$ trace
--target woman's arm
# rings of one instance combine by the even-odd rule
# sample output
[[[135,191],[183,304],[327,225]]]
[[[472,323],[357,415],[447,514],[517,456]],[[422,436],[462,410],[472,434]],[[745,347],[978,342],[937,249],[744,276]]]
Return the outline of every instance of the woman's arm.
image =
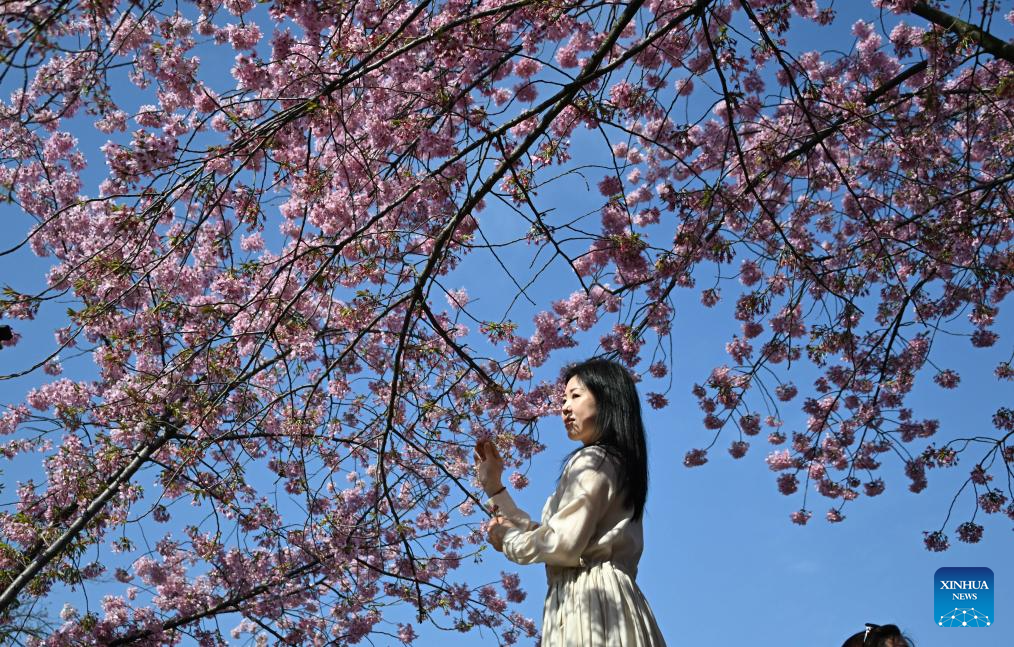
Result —
[[[519,508],[508,491],[505,489],[490,498],[486,503],[487,509],[492,513],[501,515],[510,521],[513,525],[522,530],[531,530],[538,527],[540,524],[532,522],[530,515],[526,512]]]
[[[538,526],[538,524],[533,524],[529,515],[518,507],[502,483],[503,465],[503,460],[494,444],[489,441],[482,441],[475,446],[474,455],[477,477],[485,492],[490,498],[486,503],[487,510],[494,515],[501,514],[519,529],[528,530]]]
[[[503,541],[503,552],[510,560],[520,564],[541,562],[561,566],[578,566],[582,555],[596,527],[608,508],[613,489],[607,464],[603,459],[601,451],[582,450],[567,468],[560,484],[560,501],[557,510],[542,526],[526,531],[518,529],[506,529]]]

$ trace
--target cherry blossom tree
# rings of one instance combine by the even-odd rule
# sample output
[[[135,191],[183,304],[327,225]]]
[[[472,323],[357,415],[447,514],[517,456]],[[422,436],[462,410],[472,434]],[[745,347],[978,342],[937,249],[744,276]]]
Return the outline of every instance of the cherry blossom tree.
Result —
[[[52,261],[42,290],[25,289],[8,273],[0,312],[11,328],[0,344],[17,345],[41,309],[66,307],[51,350],[26,366],[3,366],[6,380],[46,379],[0,414],[3,457],[37,476],[16,485],[16,502],[0,510],[0,626],[14,640],[52,644],[218,644],[243,636],[289,643],[357,643],[373,633],[412,643],[418,626],[389,620],[393,604],[411,607],[417,622],[464,631],[489,627],[507,645],[535,635],[535,624],[510,607],[525,598],[515,574],[475,585],[455,577],[459,564],[482,550],[484,513],[471,478],[471,445],[492,437],[516,467],[540,451],[535,422],[555,412],[559,384],[543,369],[559,351],[582,344],[618,358],[642,379],[650,406],[666,408],[676,298],[690,293],[704,308],[732,304],[738,332],[724,344],[729,358],[693,387],[703,413],[700,447],[687,452],[685,465],[702,465],[719,442],[740,459],[766,428],[778,490],[803,500],[792,521],[806,523],[813,497],[829,499],[828,521],[840,521],[848,501],[878,494],[903,471],[913,492],[925,488],[929,470],[962,464],[968,479],[950,510],[963,516],[957,539],[979,541],[981,513],[1013,516],[1014,410],[997,408],[994,433],[959,439],[905,405],[917,377],[954,389],[961,376],[933,359],[938,335],[960,335],[1003,382],[1014,374],[994,326],[1014,273],[1011,188],[1014,172],[1014,46],[1000,38],[1014,20],[990,0],[953,7],[907,0],[874,0],[866,19],[845,26],[824,0],[442,0],[195,0],[19,0],[1,8],[0,186],[8,221],[32,223],[3,252],[10,259],[25,248]],[[512,282],[527,314],[513,317],[511,297],[487,306],[470,298],[477,267]],[[94,609],[68,605],[46,621],[32,613],[70,588],[104,592]],[[585,214],[561,207],[553,187],[583,185],[596,206]],[[797,400],[809,423],[789,437],[778,412]],[[798,45],[800,33],[836,34],[825,52]],[[948,547],[949,522],[925,535],[932,551]],[[61,374],[71,361],[90,363],[92,374],[76,380]]]

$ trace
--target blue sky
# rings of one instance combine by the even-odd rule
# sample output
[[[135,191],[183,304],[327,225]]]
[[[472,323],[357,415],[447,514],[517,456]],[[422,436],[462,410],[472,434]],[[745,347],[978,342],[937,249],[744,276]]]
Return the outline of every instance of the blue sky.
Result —
[[[887,492],[846,509],[847,521],[832,527],[822,519],[828,502],[812,493],[807,505],[815,514],[806,528],[791,524],[787,515],[801,506],[800,494],[783,498],[763,460],[767,445],[759,435],[745,458],[736,462],[724,450],[731,436],[718,442],[706,467],[687,469],[681,464],[684,452],[710,442],[690,387],[705,379],[712,366],[729,361],[722,348],[735,327],[728,313],[730,297],[712,311],[700,307],[695,290],[677,295],[670,406],[661,412],[646,408],[651,456],[651,486],[645,520],[645,549],[638,578],[669,644],[736,644],[837,645],[867,622],[899,624],[921,647],[1010,645],[1014,640],[1014,614],[1011,522],[1005,518],[986,519],[983,542],[970,547],[955,540],[953,529],[970,509],[968,498],[960,500],[945,529],[951,536],[952,548],[941,555],[924,550],[920,532],[941,526],[951,498],[972,465],[963,463],[950,472],[931,471],[928,489],[917,495],[907,492],[907,481],[896,465],[886,468]],[[962,373],[962,385],[955,391],[941,391],[925,372],[909,401],[919,416],[939,418],[942,427],[935,441],[957,436],[993,433],[991,415],[1011,394],[991,376],[998,354],[1009,348],[1013,328],[1009,313],[1001,313],[996,329],[1002,340],[991,352],[974,350],[965,338],[942,339],[934,349],[935,360]],[[939,628],[934,622],[934,572],[942,567],[986,566],[994,571],[996,623],[989,628],[969,630]],[[534,459],[527,473],[532,484],[515,497],[523,507],[536,515],[555,482],[561,459],[572,448],[558,419],[540,421],[539,436],[548,449]],[[51,330],[61,324],[66,303],[45,304],[37,322],[12,324],[25,336],[20,346],[0,352],[0,372],[9,373],[54,347]],[[466,560],[458,576],[475,584],[498,580],[500,570],[518,570],[529,595],[520,610],[540,621],[545,582],[542,567],[517,567],[489,550],[479,565]],[[478,311],[502,311],[503,278],[489,271],[489,259],[478,255],[465,260],[460,271],[442,281],[447,288],[467,287]],[[40,287],[48,263],[23,250],[0,258],[0,281],[25,291]],[[584,197],[584,183],[573,177],[544,190],[539,199],[577,214],[594,210],[599,196]],[[598,329],[583,337],[585,346],[557,354],[535,377],[552,378],[563,363],[581,359],[594,352]],[[507,211],[492,207],[478,217],[483,230],[494,236],[509,236],[518,226]],[[5,246],[28,229],[30,220],[5,205],[0,206],[0,242]],[[485,642],[474,634],[458,635],[419,625],[419,644],[472,645]],[[555,269],[535,286],[533,295],[561,297],[574,289],[565,273]],[[0,386],[2,403],[16,402],[45,376],[34,375]],[[2,466],[6,503],[14,481],[34,476],[29,465]],[[806,419],[790,405],[781,408],[786,430],[802,427]],[[77,133],[86,149],[99,145],[105,138],[85,129]],[[89,374],[86,361],[64,362],[71,378]],[[875,18],[867,2],[838,8]],[[512,316],[530,333],[530,312],[523,307]],[[519,276],[526,276],[523,251],[510,258]],[[807,395],[808,379],[796,377],[802,395]],[[96,157],[90,173],[101,172],[101,157]],[[838,28],[847,29],[853,18],[843,17]],[[848,39],[835,47],[847,50]]]

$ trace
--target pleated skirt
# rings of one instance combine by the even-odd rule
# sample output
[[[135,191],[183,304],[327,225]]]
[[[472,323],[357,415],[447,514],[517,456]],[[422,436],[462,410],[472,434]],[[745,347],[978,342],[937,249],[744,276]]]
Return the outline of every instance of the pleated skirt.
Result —
[[[625,572],[610,562],[601,562],[586,568],[547,567],[548,589],[544,611],[541,647],[665,647],[665,642],[646,599],[634,580]]]

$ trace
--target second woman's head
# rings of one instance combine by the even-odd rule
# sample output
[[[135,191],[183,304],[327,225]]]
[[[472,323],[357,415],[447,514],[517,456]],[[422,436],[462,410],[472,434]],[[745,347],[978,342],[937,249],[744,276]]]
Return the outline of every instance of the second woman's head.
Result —
[[[561,376],[566,388],[561,412],[569,438],[586,446],[593,445],[601,446],[618,460],[622,485],[628,505],[635,510],[635,520],[641,517],[646,496],[648,476],[645,434],[639,399],[635,384],[629,372],[619,363],[604,359],[594,358],[565,368]]]

